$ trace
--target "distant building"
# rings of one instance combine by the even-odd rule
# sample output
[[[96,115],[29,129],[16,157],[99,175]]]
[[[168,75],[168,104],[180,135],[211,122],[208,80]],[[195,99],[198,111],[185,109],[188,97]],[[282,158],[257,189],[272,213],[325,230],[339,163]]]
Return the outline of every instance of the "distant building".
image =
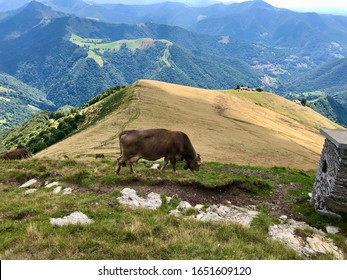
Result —
[[[242,86],[241,85],[240,90],[247,91],[255,91],[255,89],[254,88],[250,88],[247,86]]]
[[[317,212],[331,216],[339,216],[338,213],[347,213],[347,130],[341,129],[332,129],[322,128],[321,133],[326,137],[313,189],[311,200],[311,204],[313,204]]]

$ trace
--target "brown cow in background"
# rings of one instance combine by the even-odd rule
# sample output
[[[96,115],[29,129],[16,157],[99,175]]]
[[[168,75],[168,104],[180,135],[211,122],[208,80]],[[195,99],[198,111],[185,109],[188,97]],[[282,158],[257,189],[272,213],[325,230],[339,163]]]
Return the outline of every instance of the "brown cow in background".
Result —
[[[4,152],[0,154],[0,159],[11,160],[17,160],[24,159],[32,157],[32,153],[24,149],[20,148],[13,150]]]
[[[117,165],[115,171],[118,175],[122,166],[129,165],[130,173],[133,173],[132,163],[136,163],[140,158],[153,161],[158,159],[164,157],[164,164],[161,169],[165,170],[169,160],[174,171],[176,171],[175,165],[177,161],[185,160],[186,164],[185,169],[189,169],[192,171],[198,171],[201,164],[201,159],[199,154],[197,154],[190,141],[190,140],[186,134],[180,131],[173,131],[165,129],[144,129],[142,130],[132,130],[124,131],[119,135],[119,139],[121,155],[117,160]]]

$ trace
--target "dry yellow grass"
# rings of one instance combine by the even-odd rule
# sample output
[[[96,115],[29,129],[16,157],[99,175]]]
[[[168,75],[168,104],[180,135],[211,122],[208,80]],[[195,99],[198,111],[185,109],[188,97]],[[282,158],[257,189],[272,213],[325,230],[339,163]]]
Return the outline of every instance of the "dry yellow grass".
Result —
[[[276,95],[268,93],[237,91],[206,90],[161,82],[148,80],[141,80],[131,87],[138,100],[132,104],[130,108],[120,108],[92,127],[65,140],[41,152],[37,156],[59,157],[65,155],[75,158],[83,156],[89,157],[98,153],[104,153],[115,158],[119,154],[118,135],[120,128],[133,129],[160,127],[187,132],[195,148],[201,154],[203,161],[214,161],[247,165],[268,167],[273,166],[282,166],[303,169],[315,169],[318,162],[324,139],[318,132],[321,127],[335,128],[339,126],[307,107],[303,107]],[[132,122],[128,123],[129,118],[137,116]]]

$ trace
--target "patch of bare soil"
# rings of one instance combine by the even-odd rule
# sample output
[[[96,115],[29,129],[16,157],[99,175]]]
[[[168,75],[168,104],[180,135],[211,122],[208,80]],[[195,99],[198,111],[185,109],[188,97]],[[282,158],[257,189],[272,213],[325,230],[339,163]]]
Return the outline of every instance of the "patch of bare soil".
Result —
[[[288,190],[297,187],[295,183],[286,184],[274,183],[273,194],[265,198],[257,196],[242,188],[239,183],[235,183],[224,186],[213,188],[209,188],[197,183],[180,183],[168,181],[164,181],[156,185],[148,186],[137,182],[121,186],[108,186],[94,187],[93,190],[98,193],[103,193],[112,191],[115,189],[131,188],[137,191],[139,195],[146,195],[153,192],[176,198],[180,200],[188,201],[192,205],[201,204],[205,205],[220,204],[227,205],[229,204],[237,206],[244,207],[251,205],[256,205],[264,204],[268,206],[269,211],[273,216],[278,217],[284,215],[296,220],[303,220],[304,217],[298,214],[294,214],[289,204],[290,202],[285,199]],[[272,183],[277,181],[269,171],[255,170],[247,170],[232,168],[228,172],[243,173],[249,175],[255,175],[264,179],[271,179]]]

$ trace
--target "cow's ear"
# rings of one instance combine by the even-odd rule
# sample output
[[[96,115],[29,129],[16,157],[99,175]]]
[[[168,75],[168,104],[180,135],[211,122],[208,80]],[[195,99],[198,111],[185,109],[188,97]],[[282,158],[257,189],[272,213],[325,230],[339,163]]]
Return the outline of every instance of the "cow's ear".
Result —
[[[196,157],[197,161],[201,162],[201,159],[200,154],[197,154],[197,159]]]

